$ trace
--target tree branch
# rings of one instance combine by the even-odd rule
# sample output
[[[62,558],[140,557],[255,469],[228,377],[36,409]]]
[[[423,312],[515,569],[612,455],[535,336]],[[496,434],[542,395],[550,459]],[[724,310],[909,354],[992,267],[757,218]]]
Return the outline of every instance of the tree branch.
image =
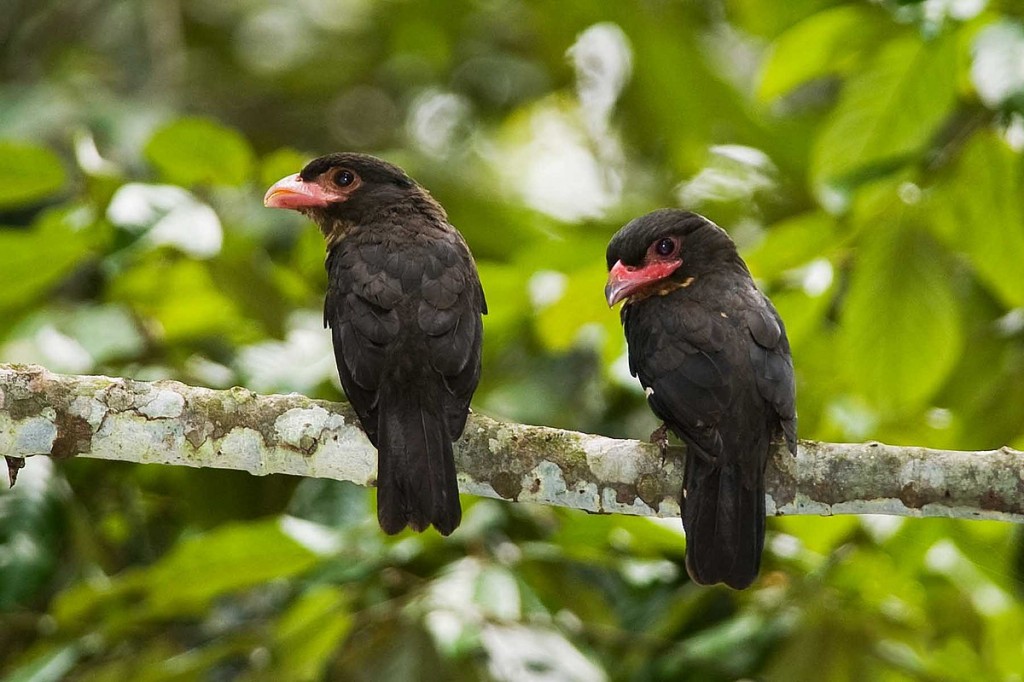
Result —
[[[14,467],[23,456],[46,455],[59,459],[77,456],[126,461],[237,469],[260,475],[280,473],[345,480],[368,486],[375,482],[376,455],[348,405],[314,400],[298,395],[257,395],[245,389],[211,390],[170,381],[144,382],[117,378],[59,375],[37,366],[0,365],[0,451]],[[839,444],[802,441],[796,459],[781,446],[774,449],[767,473],[767,513],[775,515],[808,514],[818,515],[875,513],[1024,521],[1024,453],[1006,448],[976,453],[879,444]],[[647,443],[504,422],[473,413],[455,451],[462,492],[509,500],[537,502],[603,513],[678,516],[682,474],[682,450],[672,449],[663,465],[658,447]]]

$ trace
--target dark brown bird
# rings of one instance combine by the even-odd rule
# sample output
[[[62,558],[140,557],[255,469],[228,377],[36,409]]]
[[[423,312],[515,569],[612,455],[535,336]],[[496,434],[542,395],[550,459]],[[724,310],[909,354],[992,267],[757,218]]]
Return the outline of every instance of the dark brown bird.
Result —
[[[615,234],[607,249],[608,282],[605,292],[609,306],[624,300],[621,316],[627,338],[630,372],[639,378],[655,415],[667,425],[687,446],[683,490],[682,519],[687,540],[686,567],[693,581],[702,584],[724,583],[739,590],[750,585],[758,574],[765,533],[764,474],[772,438],[784,434],[790,452],[796,454],[796,420],[793,364],[783,323],[770,301],[756,287],[731,238],[719,227],[700,215],[676,209],[662,209],[633,220]]]
[[[482,314],[487,312],[484,295],[470,250],[441,207],[427,192],[398,167],[371,156],[352,153],[335,153],[312,160],[298,174],[281,179],[268,190],[263,201],[267,207],[295,209],[317,223],[327,242],[328,288],[325,305],[325,325],[331,329],[337,365],[343,387],[370,441],[378,448],[378,519],[382,530],[393,535],[408,525],[419,532],[431,525],[446,536],[460,524],[461,512],[451,443],[462,434],[481,370]]]

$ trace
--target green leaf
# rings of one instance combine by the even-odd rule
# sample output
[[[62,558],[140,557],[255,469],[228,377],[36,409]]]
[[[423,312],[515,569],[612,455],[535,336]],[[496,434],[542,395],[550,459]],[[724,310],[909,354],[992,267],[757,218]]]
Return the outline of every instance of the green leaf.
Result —
[[[913,225],[881,225],[869,232],[859,252],[842,316],[842,355],[849,382],[877,406],[900,414],[922,406],[942,384],[955,364],[963,343],[958,307],[949,276],[949,269],[945,255],[927,234]]]
[[[834,2],[834,0],[789,0],[785,2],[766,2],[762,0],[728,0],[726,5],[730,21],[745,32],[763,38],[769,39],[777,36],[799,21]]]
[[[753,275],[760,278],[773,278],[788,270],[805,264],[815,259],[826,257],[838,240],[838,231],[835,218],[823,211],[814,211],[794,216],[773,225],[767,231],[765,237],[753,250],[743,255]]]
[[[514,574],[503,567],[489,564],[484,564],[481,568],[474,581],[472,596],[474,602],[485,616],[500,621],[504,620],[513,621],[522,617],[521,598],[519,588]]]
[[[1022,181],[1021,157],[993,132],[981,132],[974,137],[963,152],[950,176],[934,188],[932,219],[936,231],[951,248],[966,253],[981,280],[1009,307],[1024,306],[1024,210],[1021,193]]]
[[[43,654],[38,656],[29,663],[12,671],[4,678],[5,682],[59,682],[66,679],[81,657],[80,646],[76,643],[48,650]]]
[[[566,276],[564,293],[554,302],[544,307],[537,313],[536,322],[539,337],[547,348],[556,352],[565,352],[584,339],[591,340],[587,330],[591,330],[598,335],[597,340],[606,360],[614,359],[621,352],[623,341],[618,311],[609,309],[603,295],[603,288],[607,278],[605,264],[599,260],[595,265],[583,268]]]
[[[318,561],[317,555],[285,532],[279,520],[223,526],[203,535],[184,539],[158,564],[129,579],[148,593],[147,606],[157,613],[179,613],[202,607],[215,598],[276,579],[292,577],[311,569]]]
[[[478,261],[478,268],[487,301],[500,301],[501,305],[490,305],[488,312],[483,318],[485,343],[483,349],[486,365],[492,355],[496,357],[498,349],[511,347],[522,333],[526,322],[533,313],[527,290],[528,271],[527,267],[505,264],[497,264],[491,261]]]
[[[798,519],[794,517],[780,517],[773,520],[774,529],[782,531],[799,539],[803,547],[823,557],[828,557],[843,543],[858,532],[860,525],[860,519],[854,515],[838,516],[824,517],[803,517]]]
[[[855,5],[843,5],[819,12],[789,28],[772,45],[761,71],[757,95],[760,100],[769,101],[786,94],[798,86],[817,78],[848,73],[861,62],[867,49],[878,44],[879,35],[889,23],[878,8],[859,4]]]
[[[926,43],[915,36],[902,37],[886,44],[868,68],[849,77],[839,102],[816,139],[812,154],[811,175],[819,193],[829,188],[842,191],[920,152],[945,120],[955,103],[956,73],[956,43],[953,36],[946,35]]]
[[[248,141],[237,131],[209,120],[197,118],[182,118],[167,125],[156,132],[145,147],[145,155],[154,164],[165,179],[171,182],[187,186],[199,184],[224,185],[240,185],[251,177],[254,156]]]
[[[816,296],[811,296],[802,290],[796,289],[782,290],[772,294],[771,299],[778,311],[784,322],[791,345],[795,348],[802,345],[806,338],[819,334],[823,323],[826,317],[833,298],[832,288]]]
[[[676,529],[668,528],[660,522],[649,518],[624,515],[611,515],[606,517],[582,517],[562,524],[550,540],[567,556],[575,560],[599,563],[612,562],[616,556],[610,549],[628,551],[630,557],[649,559],[670,556],[681,557],[685,545],[681,533],[681,525]]]
[[[293,578],[309,570],[319,561],[319,555],[292,536],[297,532],[309,532],[309,527],[303,527],[295,519],[282,518],[244,524],[225,525],[207,533],[183,539],[157,563],[144,569],[129,570],[102,584],[79,582],[57,597],[52,612],[63,627],[78,628],[102,618],[101,627],[112,632],[122,632],[150,619],[202,613],[212,600],[273,580]]]
[[[53,195],[60,191],[68,180],[59,156],[46,148],[18,142],[0,141],[0,209],[21,206],[34,203]]]
[[[232,299],[214,280],[206,263],[189,260],[170,260],[159,252],[155,252],[113,282],[109,292],[111,299],[131,305],[135,310],[151,316],[159,322],[166,341],[173,344],[208,336],[225,336],[237,342],[251,342],[259,337],[257,324],[243,315],[236,300]]]
[[[333,585],[317,585],[306,592],[282,615],[275,629],[274,657],[276,677],[297,680],[317,680],[323,677],[324,669],[331,659],[335,651],[353,626],[355,620],[346,608],[344,593]]]
[[[295,489],[286,511],[293,516],[337,529],[350,527],[363,522],[369,512],[367,501],[366,489],[352,482],[320,478],[304,478]]]
[[[621,97],[620,111],[633,122],[633,142],[646,153],[665,159],[677,171],[691,172],[700,167],[707,155],[708,141],[716,138],[716,131],[729,130],[737,137],[753,128],[746,104],[734,89],[728,86],[708,62],[701,40],[698,25],[690,16],[685,3],[660,3],[641,13],[628,3],[620,3],[619,24],[630,37],[642,31],[644,38],[632,42],[634,68],[631,81]]]
[[[91,239],[86,229],[75,226],[68,211],[48,211],[41,216],[30,229],[0,227],[0,252],[3,256],[3,266],[0,270],[0,310],[13,308],[29,303],[38,296],[45,293],[63,277],[72,271],[91,252]]]
[[[79,342],[89,353],[98,365],[115,359],[136,357],[143,351],[146,342],[130,310],[124,305],[84,305],[75,308],[67,313],[62,315],[56,327]]]

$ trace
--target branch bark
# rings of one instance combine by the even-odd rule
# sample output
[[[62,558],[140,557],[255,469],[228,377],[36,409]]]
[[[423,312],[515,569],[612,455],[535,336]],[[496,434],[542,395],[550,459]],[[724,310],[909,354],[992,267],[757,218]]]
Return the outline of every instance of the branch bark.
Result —
[[[144,382],[118,378],[58,375],[38,366],[0,365],[0,450],[15,466],[20,458],[44,454],[60,459],[77,456],[124,461],[238,469],[257,475],[277,473],[330,478],[374,485],[377,454],[365,437],[348,405],[314,400],[298,395],[257,395],[245,389],[211,390],[170,381]],[[782,446],[775,448],[767,470],[767,511],[771,515],[885,514],[1024,521],[1024,453],[1010,449],[970,452],[891,446],[879,443],[845,444],[802,441],[795,459]],[[598,513],[679,516],[683,449],[672,449],[663,464],[658,447],[642,442],[499,421],[474,413],[455,449],[461,491],[495,498],[564,506]]]

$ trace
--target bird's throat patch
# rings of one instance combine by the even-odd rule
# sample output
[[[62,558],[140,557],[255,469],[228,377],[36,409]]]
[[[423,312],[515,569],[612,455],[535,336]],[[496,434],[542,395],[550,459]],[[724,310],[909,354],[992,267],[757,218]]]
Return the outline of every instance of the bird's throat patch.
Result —
[[[629,305],[653,296],[664,296],[680,289],[686,288],[692,285],[696,278],[691,276],[681,281],[668,281],[662,280],[654,282],[649,285],[638,290],[625,300],[625,305]]]
[[[321,229],[326,242],[328,252],[340,242],[356,227],[355,223],[338,220],[333,220],[328,224],[326,229]]]

